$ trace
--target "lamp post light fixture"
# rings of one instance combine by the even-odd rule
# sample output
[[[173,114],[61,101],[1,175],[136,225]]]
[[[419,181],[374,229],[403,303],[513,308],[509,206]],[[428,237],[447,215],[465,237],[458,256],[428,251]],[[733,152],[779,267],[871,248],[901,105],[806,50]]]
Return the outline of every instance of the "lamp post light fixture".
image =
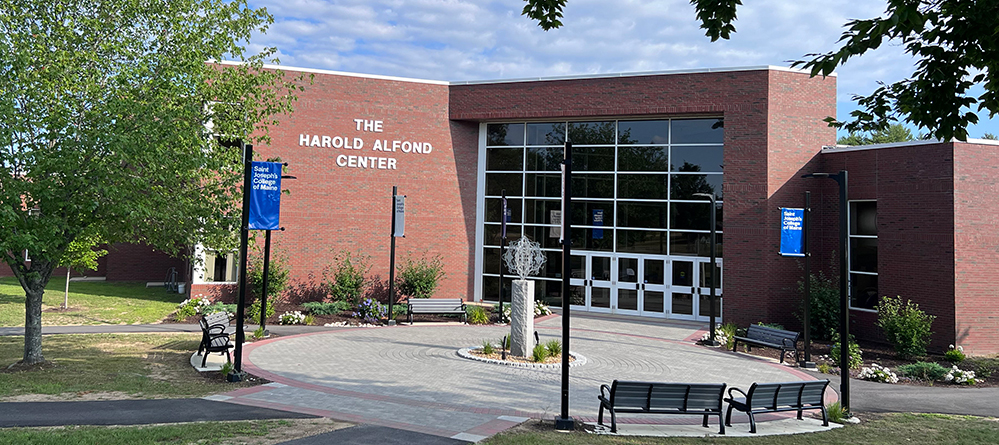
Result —
[[[720,345],[715,336],[716,328],[716,289],[717,285],[716,246],[716,234],[717,230],[716,221],[716,214],[717,210],[716,203],[716,196],[712,193],[694,193],[693,196],[708,198],[711,206],[710,213],[710,275],[709,322],[710,336],[707,344],[711,346],[718,346]]]
[[[839,208],[840,274],[840,358],[841,380],[840,391],[841,403],[844,410],[848,413],[850,408],[849,373],[849,319],[847,261],[849,255],[848,232],[848,174],[846,170],[842,170],[837,174],[823,173],[815,173],[803,175],[802,178],[827,178],[835,180],[839,187]]]

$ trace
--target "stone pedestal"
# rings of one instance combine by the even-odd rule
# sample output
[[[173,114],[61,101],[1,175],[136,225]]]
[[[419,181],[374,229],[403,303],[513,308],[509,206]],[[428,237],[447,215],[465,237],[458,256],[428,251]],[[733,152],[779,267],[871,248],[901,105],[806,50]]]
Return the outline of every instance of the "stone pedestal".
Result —
[[[527,280],[513,280],[512,285],[512,298],[510,323],[511,327],[511,354],[517,356],[531,356],[534,346],[534,314],[535,310],[534,293],[534,282]]]

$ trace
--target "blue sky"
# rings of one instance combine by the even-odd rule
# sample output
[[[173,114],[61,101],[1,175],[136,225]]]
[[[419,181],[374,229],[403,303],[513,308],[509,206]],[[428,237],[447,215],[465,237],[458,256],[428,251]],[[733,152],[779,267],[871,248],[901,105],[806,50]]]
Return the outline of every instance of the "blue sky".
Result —
[[[884,12],[885,0],[750,0],[738,10],[737,31],[729,41],[712,42],[703,34],[689,0],[569,0],[561,29],[545,32],[520,13],[525,2],[516,0],[249,0],[251,7],[265,7],[276,19],[266,34],[254,35],[249,48],[277,47],[281,65],[446,81],[483,80],[765,65],[789,66],[789,61],[832,50],[849,19],[876,17]],[[856,106],[851,99],[854,94],[868,94],[878,87],[877,81],[894,82],[911,74],[914,62],[895,41],[874,52],[852,59],[838,70],[838,119],[845,120]],[[981,122],[969,129],[970,138],[978,138],[987,133],[999,134],[999,121],[979,112]]]

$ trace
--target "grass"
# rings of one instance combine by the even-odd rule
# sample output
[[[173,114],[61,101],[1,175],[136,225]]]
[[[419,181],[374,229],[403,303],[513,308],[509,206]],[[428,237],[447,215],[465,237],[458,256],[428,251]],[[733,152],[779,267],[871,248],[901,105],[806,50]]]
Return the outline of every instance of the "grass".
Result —
[[[112,334],[56,335],[43,337],[43,355],[53,365],[30,371],[5,372],[6,365],[19,361],[23,354],[23,336],[0,337],[0,399],[37,394],[58,396],[63,399],[95,393],[114,392],[137,398],[168,398],[199,397],[254,385],[254,382],[227,383],[216,377],[217,373],[200,374],[190,366],[190,357],[198,349],[201,333],[180,334]]]
[[[251,441],[255,443],[274,443],[265,439],[273,435],[281,434],[281,430],[294,427],[294,423],[281,420],[262,421],[210,422],[146,426],[114,427],[76,426],[60,428],[22,428],[0,429],[0,443],[6,444],[57,445],[75,443],[113,445],[163,444],[197,444],[202,445],[244,443]],[[282,437],[276,440],[288,439]]]
[[[490,445],[567,444],[710,444],[756,445],[773,444],[777,445],[808,444],[826,445],[843,444],[895,444],[902,443],[915,445],[924,444],[994,444],[999,436],[999,419],[929,414],[888,414],[861,416],[863,422],[857,425],[849,425],[826,432],[808,434],[738,438],[659,438],[594,435],[583,432],[564,433],[556,432],[550,421],[540,425],[534,420],[511,431],[499,434],[481,443]]]
[[[91,282],[75,281],[70,283],[69,303],[70,309],[66,311],[60,309],[64,301],[65,277],[53,277],[46,288],[43,299],[42,325],[142,324],[159,322],[175,310],[178,304],[185,299],[183,294],[169,293],[162,287],[146,288],[144,283],[124,282]],[[17,280],[12,277],[0,278],[0,326],[23,326],[25,314],[24,308],[25,294]]]

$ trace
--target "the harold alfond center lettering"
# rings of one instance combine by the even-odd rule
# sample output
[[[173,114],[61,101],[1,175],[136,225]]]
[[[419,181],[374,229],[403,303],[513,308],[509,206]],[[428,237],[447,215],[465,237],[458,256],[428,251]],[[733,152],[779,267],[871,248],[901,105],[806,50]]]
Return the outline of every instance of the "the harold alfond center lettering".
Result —
[[[433,146],[428,142],[417,142],[402,140],[375,139],[369,151],[379,152],[384,156],[370,156],[355,154],[341,154],[336,156],[336,165],[340,167],[372,169],[385,169],[394,170],[398,168],[397,158],[384,155],[399,152],[409,154],[430,154],[433,150]],[[340,149],[347,150],[362,150],[368,146],[364,138],[358,137],[299,134],[299,146]],[[357,131],[379,133],[383,132],[383,121],[359,119],[353,119]]]

